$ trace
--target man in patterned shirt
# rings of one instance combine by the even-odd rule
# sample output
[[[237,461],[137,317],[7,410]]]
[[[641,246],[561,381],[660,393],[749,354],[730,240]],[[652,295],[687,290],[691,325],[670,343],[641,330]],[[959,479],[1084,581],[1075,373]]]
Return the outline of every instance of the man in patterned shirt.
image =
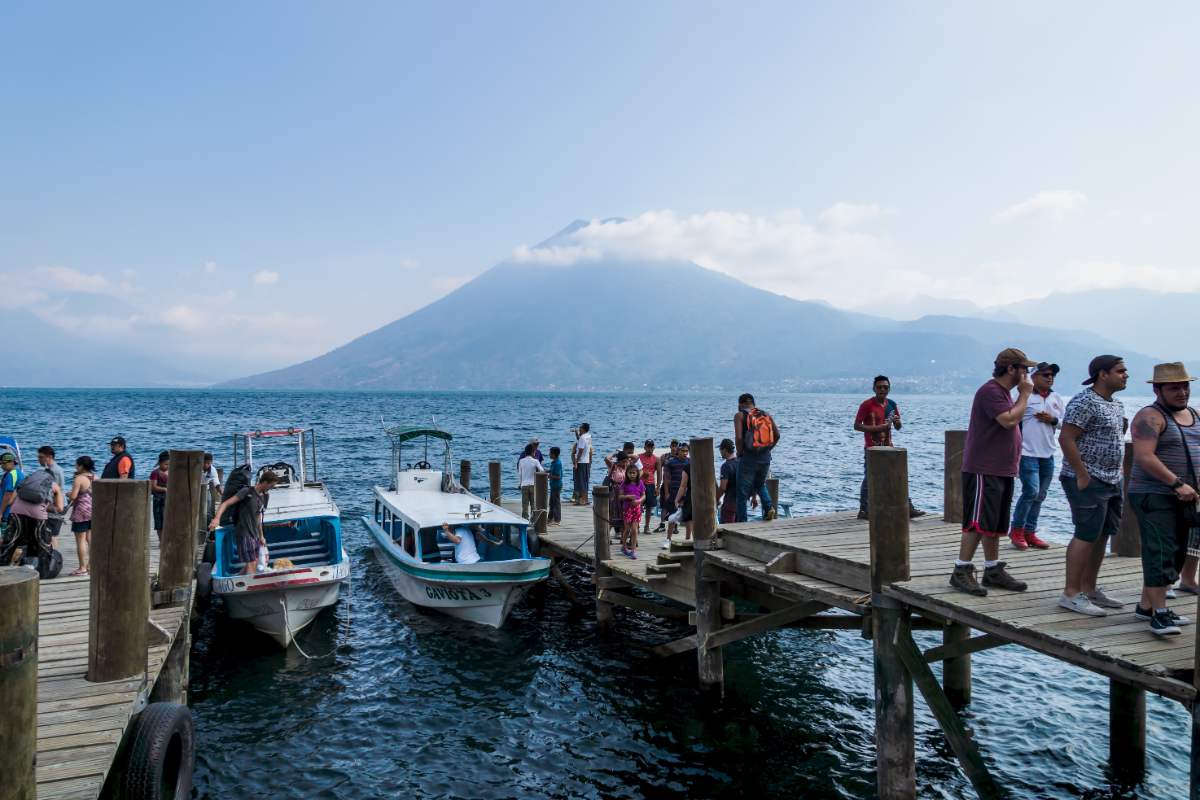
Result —
[[[1059,607],[1091,616],[1107,616],[1106,608],[1121,608],[1123,603],[1109,597],[1097,587],[1098,574],[1104,558],[1108,537],[1118,532],[1122,511],[1122,485],[1123,439],[1127,424],[1122,403],[1113,396],[1127,387],[1128,371],[1122,359],[1113,355],[1100,355],[1090,362],[1088,379],[1082,383],[1088,387],[1074,397],[1066,407],[1060,439],[1064,460],[1060,478],[1071,509],[1075,532],[1067,550],[1065,588],[1058,602]]]

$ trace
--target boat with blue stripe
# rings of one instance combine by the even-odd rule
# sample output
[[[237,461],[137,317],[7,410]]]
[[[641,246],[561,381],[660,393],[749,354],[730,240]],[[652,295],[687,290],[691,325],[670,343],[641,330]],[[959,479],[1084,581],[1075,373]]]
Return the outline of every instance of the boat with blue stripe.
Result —
[[[385,571],[398,592],[411,603],[469,621],[499,628],[529,588],[549,575],[550,561],[531,553],[529,521],[462,488],[451,474],[451,433],[435,428],[388,428],[392,444],[392,476],[389,487],[375,486],[373,514],[362,517]],[[440,469],[429,463],[429,447],[443,446]],[[402,466],[405,446],[416,444],[416,461]]]

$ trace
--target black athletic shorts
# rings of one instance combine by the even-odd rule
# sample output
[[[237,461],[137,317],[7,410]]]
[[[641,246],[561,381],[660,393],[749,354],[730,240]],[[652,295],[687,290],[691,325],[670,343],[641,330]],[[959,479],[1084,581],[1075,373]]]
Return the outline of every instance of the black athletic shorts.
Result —
[[[54,537],[60,536],[59,535],[64,522],[64,517],[48,517],[46,523],[47,535]]]
[[[990,536],[1003,536],[1007,534],[1011,517],[1010,512],[1014,491],[1014,478],[963,472],[963,533],[972,532]]]
[[[680,518],[681,523],[691,522],[693,518],[691,497],[688,491],[683,498],[682,506],[682,510]]]
[[[657,507],[657,486],[649,484],[644,484],[645,491],[644,498],[644,513],[647,519],[649,518],[649,513]]]
[[[677,508],[674,499],[679,486],[676,486],[674,492],[668,487],[667,491],[663,493],[662,502],[662,516],[664,519],[674,513]]]

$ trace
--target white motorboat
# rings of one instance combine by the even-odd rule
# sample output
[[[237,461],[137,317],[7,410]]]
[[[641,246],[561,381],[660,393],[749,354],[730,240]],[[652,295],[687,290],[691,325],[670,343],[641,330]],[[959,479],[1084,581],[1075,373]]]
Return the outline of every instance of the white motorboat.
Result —
[[[528,589],[549,575],[550,560],[531,555],[527,520],[470,493],[457,484],[450,471],[450,433],[432,428],[388,429],[393,444],[392,479],[390,487],[374,487],[374,514],[362,517],[385,571],[398,592],[409,602],[479,624],[499,628]],[[454,545],[441,533],[445,522],[460,536],[469,534],[480,559],[471,563],[457,563]],[[424,458],[401,469],[402,446],[416,440],[424,440]],[[443,468],[437,470],[427,461],[430,441],[444,442]]]
[[[349,578],[350,560],[343,546],[339,511],[325,485],[316,478],[316,443],[312,430],[291,428],[234,435],[234,464],[243,456],[255,477],[270,469],[281,479],[271,491],[262,519],[269,559],[265,569],[248,571],[238,557],[233,524],[219,526],[216,537],[212,585],[214,594],[223,598],[226,612],[231,618],[244,620],[286,648],[298,632],[309,624],[322,609],[336,604],[341,583]],[[255,443],[295,444],[296,466],[284,460],[253,469],[253,448]]]

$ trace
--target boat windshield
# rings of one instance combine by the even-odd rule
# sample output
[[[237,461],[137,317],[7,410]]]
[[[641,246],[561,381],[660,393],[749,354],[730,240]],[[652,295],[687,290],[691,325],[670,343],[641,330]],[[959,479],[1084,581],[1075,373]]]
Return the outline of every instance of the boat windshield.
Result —
[[[509,561],[529,557],[526,541],[526,526],[513,524],[465,525],[453,527],[456,534],[462,536],[464,529],[469,533],[481,562]],[[419,539],[420,549],[417,557],[427,563],[456,563],[456,553],[463,549],[444,536],[440,527],[421,528]]]

